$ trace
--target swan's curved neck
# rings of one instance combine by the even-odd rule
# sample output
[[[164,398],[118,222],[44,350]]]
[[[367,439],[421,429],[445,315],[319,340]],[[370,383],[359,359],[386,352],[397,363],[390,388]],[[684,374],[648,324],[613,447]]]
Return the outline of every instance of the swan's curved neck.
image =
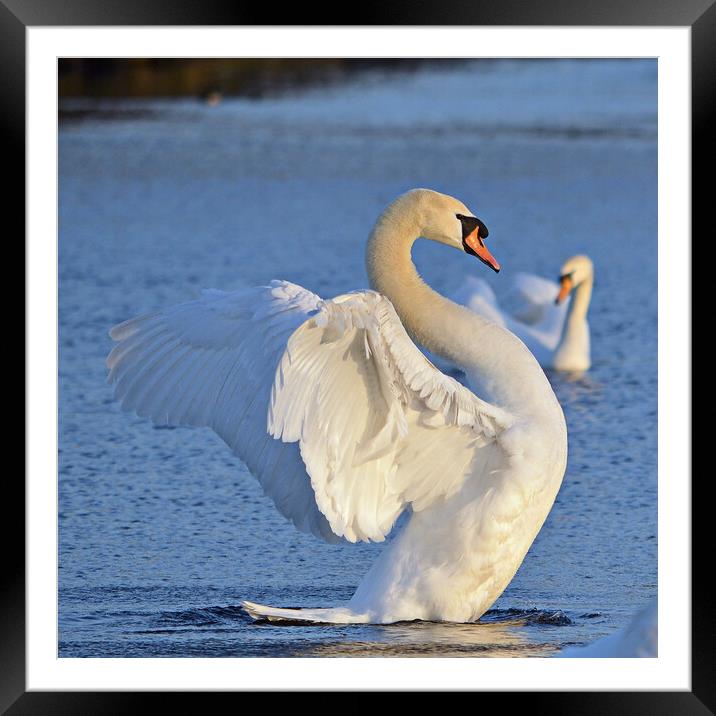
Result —
[[[453,358],[451,349],[434,320],[436,312],[449,302],[428,286],[419,275],[411,257],[412,245],[421,233],[421,227],[412,217],[395,212],[389,207],[376,224],[369,238],[366,254],[366,266],[371,287],[385,296],[392,302],[406,329],[413,338],[431,351],[447,358]]]
[[[522,407],[532,399],[538,400],[552,392],[541,368],[522,342],[509,332],[445,298],[428,286],[419,275],[411,257],[412,244],[424,233],[419,221],[420,214],[396,203],[387,208],[376,224],[368,242],[366,256],[367,271],[371,287],[389,299],[411,337],[430,351],[464,368],[484,399],[499,401],[506,407]],[[523,380],[531,373],[539,377],[534,380]],[[521,380],[514,380],[520,374]]]

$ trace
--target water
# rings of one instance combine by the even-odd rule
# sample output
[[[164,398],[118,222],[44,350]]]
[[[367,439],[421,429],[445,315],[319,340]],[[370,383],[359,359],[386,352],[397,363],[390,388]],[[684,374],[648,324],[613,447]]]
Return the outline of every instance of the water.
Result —
[[[60,124],[60,193],[59,656],[540,656],[614,632],[657,593],[657,320],[656,61],[490,61],[408,74],[371,74],[347,85],[261,100],[225,100],[216,108],[192,101],[140,101],[74,106],[80,119]],[[593,368],[585,378],[550,375],[566,415],[569,431],[569,464],[556,504],[512,583],[480,623],[469,625],[410,623],[387,626],[280,626],[251,624],[236,605],[244,598],[280,606],[322,606],[348,599],[382,545],[328,545],[298,532],[279,515],[241,463],[210,430],[157,428],[118,409],[105,382],[104,359],[110,347],[107,328],[129,317],[194,297],[202,287],[231,289],[284,277],[328,297],[367,285],[363,261],[364,240],[377,215],[399,192],[424,185],[462,198],[489,226],[491,247],[504,269],[493,277],[478,261],[421,241],[414,254],[420,271],[437,290],[450,291],[466,272],[480,272],[500,295],[512,271],[529,271],[553,278],[566,256],[588,252],[595,264],[596,282],[590,314]]]

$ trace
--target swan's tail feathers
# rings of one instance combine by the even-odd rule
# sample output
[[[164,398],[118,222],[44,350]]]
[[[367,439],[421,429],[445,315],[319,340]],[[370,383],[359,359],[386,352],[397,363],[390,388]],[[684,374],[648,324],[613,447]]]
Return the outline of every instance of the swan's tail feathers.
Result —
[[[345,607],[303,609],[299,608],[279,608],[262,605],[248,601],[242,601],[241,605],[251,618],[258,621],[282,622],[288,624],[292,623],[337,624],[350,624],[369,623],[368,614],[358,614]]]

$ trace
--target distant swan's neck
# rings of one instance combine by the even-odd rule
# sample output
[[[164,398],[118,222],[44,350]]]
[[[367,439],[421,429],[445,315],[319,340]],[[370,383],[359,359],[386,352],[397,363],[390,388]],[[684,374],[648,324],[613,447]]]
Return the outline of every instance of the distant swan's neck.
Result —
[[[584,330],[586,318],[591,299],[593,284],[593,277],[591,275],[577,286],[573,294],[564,324],[560,343],[565,343],[569,341],[571,336],[578,333],[581,334]]]
[[[509,332],[445,298],[428,286],[419,275],[411,257],[411,247],[423,230],[417,218],[420,214],[396,202],[387,209],[379,219],[371,234],[367,247],[366,264],[371,287],[389,299],[411,337],[430,351],[465,369],[471,378],[478,377],[476,387],[485,393],[481,397],[500,401],[505,407],[521,405],[533,398],[538,399],[549,385],[533,356],[522,343]],[[536,381],[515,380],[516,374],[524,377],[533,372],[537,377]]]
[[[589,329],[586,317],[592,292],[593,278],[590,277],[578,285],[573,295],[562,330],[561,336],[553,355],[551,365],[558,370],[579,371],[587,370],[591,366]]]

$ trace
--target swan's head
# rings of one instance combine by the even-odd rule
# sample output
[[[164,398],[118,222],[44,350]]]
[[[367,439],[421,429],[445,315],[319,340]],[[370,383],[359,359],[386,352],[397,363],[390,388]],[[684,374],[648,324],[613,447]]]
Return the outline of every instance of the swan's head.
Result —
[[[488,230],[484,223],[478,218],[460,201],[450,196],[429,189],[417,189],[408,193],[416,203],[415,212],[419,222],[421,235],[427,239],[442,243],[475,256],[495,271],[499,273],[500,265],[487,248],[484,241],[488,234]]]
[[[585,281],[593,278],[593,265],[591,260],[585,255],[578,255],[572,257],[565,262],[561,268],[559,280],[560,287],[558,295],[555,301],[556,305],[562,303],[572,291]]]

